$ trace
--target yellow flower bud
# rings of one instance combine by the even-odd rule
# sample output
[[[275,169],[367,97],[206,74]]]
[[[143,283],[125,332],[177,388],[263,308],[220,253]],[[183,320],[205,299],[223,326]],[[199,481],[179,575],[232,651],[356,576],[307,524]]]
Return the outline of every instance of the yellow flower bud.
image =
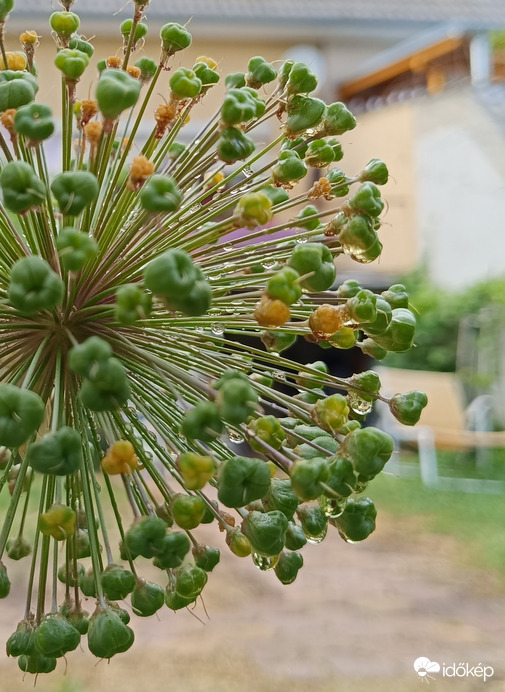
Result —
[[[217,66],[218,66],[217,62],[213,59],[209,57],[205,56],[201,56],[196,59],[195,64],[198,63],[204,63],[210,68],[214,70],[216,70]]]
[[[261,299],[256,305],[254,312],[254,316],[259,325],[269,327],[274,327],[281,326],[290,319],[290,309],[282,301],[275,299],[271,299],[268,295],[263,295]]]
[[[22,33],[19,38],[21,44],[34,44],[38,42],[38,36],[36,31],[34,31],[30,30]]]
[[[138,468],[139,464],[139,460],[135,452],[133,445],[129,441],[121,440],[115,442],[109,449],[101,464],[103,471],[110,475],[114,475],[124,473],[130,474]]]
[[[20,52],[6,52],[7,64],[7,69],[17,71],[22,71],[26,69],[27,65],[27,59],[24,53]],[[3,57],[0,54],[0,69],[2,70],[6,69],[5,64]]]

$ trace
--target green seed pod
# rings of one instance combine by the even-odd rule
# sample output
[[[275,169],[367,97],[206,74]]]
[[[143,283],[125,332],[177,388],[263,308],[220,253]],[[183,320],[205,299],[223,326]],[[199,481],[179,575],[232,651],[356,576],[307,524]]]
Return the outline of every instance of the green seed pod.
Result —
[[[282,584],[287,585],[293,583],[297,576],[299,570],[303,565],[303,557],[297,552],[289,552],[283,551],[280,555],[277,563],[275,566],[274,570],[277,577]]]
[[[324,168],[334,161],[334,151],[331,145],[327,143],[324,139],[319,139],[311,142],[305,155],[305,162],[308,166],[316,168]]]
[[[208,579],[207,573],[199,567],[188,566],[177,571],[175,588],[177,593],[184,598],[191,599],[192,602],[199,596],[206,584]]]
[[[327,172],[326,176],[332,187],[331,196],[336,197],[343,197],[349,194],[350,188],[349,184],[349,179],[342,169],[338,168],[333,168]],[[329,224],[333,232],[337,232],[341,229],[345,222],[348,220],[346,216],[339,212]]]
[[[266,348],[270,352],[279,353],[291,347],[297,341],[297,335],[291,333],[274,330],[262,333],[261,339]]]
[[[356,127],[356,120],[353,114],[348,110],[342,102],[337,102],[325,107],[324,116],[320,125],[318,133],[321,137],[328,136],[339,136]]]
[[[132,611],[138,616],[144,617],[148,617],[152,615],[164,605],[165,599],[165,591],[158,585],[150,581],[139,580],[132,593],[131,598]]]
[[[408,294],[405,288],[402,284],[395,284],[381,294],[384,298],[390,305],[393,309],[400,308],[409,308],[409,299]]]
[[[257,117],[262,108],[260,104],[264,104],[254,91],[244,88],[229,88],[226,94],[221,109],[221,120],[227,127],[247,122]]]
[[[323,488],[320,483],[326,483],[329,475],[328,463],[326,459],[319,457],[305,460],[297,460],[291,469],[290,473],[291,483],[293,491],[299,500],[303,502],[310,500],[317,499],[323,492]]]
[[[110,602],[108,605],[119,617],[124,624],[128,625],[130,621],[130,614],[126,610],[122,608],[116,603]]]
[[[78,529],[76,534],[75,545],[75,554],[76,558],[81,559],[91,556],[91,548],[88,531],[85,529]]]
[[[180,100],[196,98],[200,93],[202,89],[202,82],[192,70],[182,67],[176,70],[175,70],[170,80],[170,86],[172,93],[176,99]]]
[[[59,276],[52,270],[47,262],[38,256],[30,256],[16,261],[12,269],[8,291],[9,301],[21,314],[32,315],[41,310],[53,308],[60,304],[63,298],[64,286]]]
[[[303,63],[298,62],[289,64],[290,61],[286,61],[283,66],[282,74],[284,79],[287,71],[288,72],[287,85],[288,94],[292,95],[299,94],[307,94],[315,90],[318,83],[317,78],[313,72]]]
[[[310,375],[304,372],[299,372],[295,382],[301,387],[313,389],[321,387],[321,383],[325,381],[326,377],[329,373],[329,369],[327,365],[324,361],[317,361],[306,364],[306,367],[315,373]]]
[[[185,598],[183,597],[174,590],[168,587],[165,593],[165,602],[168,608],[174,611],[176,611],[186,607],[193,603],[195,599]]]
[[[92,568],[83,574],[79,574],[78,581],[79,587],[84,595],[88,597],[93,597],[93,598],[97,596],[96,585],[96,580]]]
[[[8,539],[6,546],[7,553],[10,558],[17,561],[27,556],[31,553],[32,548],[30,543],[25,539],[21,536],[17,536],[19,537]]]
[[[184,27],[177,23],[167,23],[161,27],[160,34],[163,49],[168,57],[173,54],[190,46],[192,42],[192,36]]]
[[[257,56],[250,59],[248,65],[248,72],[245,78],[248,86],[255,89],[259,89],[262,86],[275,80],[277,76],[277,70],[261,56]]]
[[[134,50],[138,41],[139,41],[145,37],[148,31],[148,26],[144,23],[138,22],[135,27],[135,32],[132,47]],[[133,25],[133,19],[127,19],[121,23],[120,27],[120,31],[123,37],[125,46],[128,45],[129,40]]]
[[[110,411],[119,408],[125,404],[130,396],[130,389],[126,372],[121,362],[115,358],[110,358],[109,360],[101,363],[93,374],[93,379],[86,379],[83,381],[79,395],[82,402],[86,407],[94,411]]]
[[[56,669],[57,659],[54,657],[48,657],[38,654],[32,655],[21,655],[18,660],[18,667],[24,672],[36,675],[43,674],[47,674],[52,672]]]
[[[235,89],[244,87],[246,85],[245,78],[245,73],[241,72],[232,73],[228,74],[225,78],[225,85],[226,89]]]
[[[11,587],[10,581],[8,577],[6,568],[0,560],[0,599],[7,597],[10,591],[10,585]]]
[[[175,142],[169,147],[168,154],[169,158],[174,161],[185,151],[186,147],[185,145],[179,142]]]
[[[330,522],[338,528],[340,534],[346,541],[355,542],[361,541],[367,538],[375,529],[375,521],[377,513],[376,509],[370,498],[365,497],[354,500],[350,498],[343,513],[338,517]]]
[[[65,227],[59,233],[56,240],[56,245],[62,267],[67,271],[79,271],[90,261],[95,257],[98,252],[98,245],[94,238],[90,237],[88,234],[71,227]]]
[[[193,67],[193,71],[202,84],[202,91],[205,91],[215,84],[219,82],[220,77],[219,73],[210,67],[204,62],[197,62]]]
[[[0,21],[3,22],[14,8],[14,0],[0,0]]]
[[[33,650],[33,641],[32,643],[33,628],[30,622],[24,620],[19,623],[15,632],[11,634],[6,643],[6,651],[8,656],[17,657],[23,655],[30,655]]]
[[[350,388],[353,387],[357,387],[358,389],[357,393],[359,397],[367,401],[375,401],[376,397],[375,395],[380,391],[381,384],[379,376],[376,372],[370,370],[356,373],[347,380]]]
[[[376,296],[376,316],[373,321],[360,324],[360,329],[372,336],[378,334],[382,334],[387,330],[392,319],[392,310],[390,304],[381,296]]]
[[[273,167],[271,173],[271,177],[274,184],[285,184],[300,181],[307,173],[307,168],[305,164],[300,158],[296,152],[289,149],[280,151],[277,162]]]
[[[369,181],[377,185],[383,185],[388,182],[389,174],[388,168],[382,160],[376,158],[371,160],[370,160],[363,170],[360,175],[360,179],[362,182]]]
[[[79,35],[76,34],[70,39],[68,47],[72,50],[77,50],[86,54],[88,58],[92,58],[95,50],[93,45],[89,42],[81,38]]]
[[[10,448],[19,447],[37,430],[44,420],[45,412],[45,405],[39,395],[26,389],[21,389],[8,383],[1,383],[0,388],[0,445]]]
[[[166,300],[166,305],[173,310],[181,312],[188,316],[198,316],[207,313],[212,304],[212,289],[206,280],[197,280],[187,295],[180,297],[172,297]]]
[[[367,338],[362,342],[360,346],[363,353],[379,361],[384,359],[388,355],[388,351],[380,346],[371,338]]]
[[[295,551],[301,549],[307,542],[307,538],[304,533],[302,527],[291,522],[289,522],[286,534],[285,547],[291,551]]]
[[[190,452],[185,452],[180,455],[177,460],[177,467],[184,481],[185,487],[189,490],[198,490],[204,487],[207,483],[214,475],[216,467],[213,457],[205,456]]]
[[[220,411],[214,402],[206,401],[201,401],[192,409],[186,413],[182,423],[182,434],[189,439],[197,439],[203,442],[210,442],[216,439],[223,431],[223,423],[221,419]]]
[[[303,459],[311,459],[321,456],[321,451],[307,443],[303,443],[294,447],[294,452]],[[329,436],[327,435],[323,435],[314,439],[313,443],[319,447],[324,449],[332,453],[336,453],[338,449],[338,442]]]
[[[67,39],[71,37],[79,29],[80,21],[79,17],[74,12],[55,12],[49,17],[49,22],[52,29],[60,38]]]
[[[89,614],[79,608],[71,610],[65,617],[70,623],[80,634],[82,636],[87,634],[89,627]]]
[[[35,630],[33,636],[33,644],[36,651],[44,656],[59,658],[69,651],[73,651],[79,644],[81,635],[75,627],[63,617],[58,614],[51,614],[46,617]]]
[[[269,415],[256,418],[249,422],[248,427],[249,432],[262,440],[275,449],[280,450],[285,440],[286,436],[278,420],[275,416]],[[253,436],[249,440],[249,444],[252,449],[257,452],[262,453],[264,447]]]
[[[52,475],[62,476],[72,474],[80,468],[83,462],[82,441],[79,432],[67,426],[63,426],[56,431],[45,435],[42,439],[29,445],[26,454],[27,461],[35,471]]]
[[[16,112],[14,119],[14,126],[17,133],[26,137],[32,142],[35,143],[45,140],[53,134],[55,127],[51,109],[47,105],[36,103],[32,103],[20,107]]]
[[[151,558],[164,549],[164,544],[166,532],[166,526],[162,519],[155,516],[145,516],[135,522],[125,534],[125,542],[128,549],[135,555],[141,555],[147,558]]]
[[[308,129],[317,126],[321,121],[326,108],[324,102],[319,99],[301,95],[297,95],[292,97],[288,103],[287,112],[286,129],[290,135],[302,133]]]
[[[356,295],[348,299],[346,306],[351,320],[359,324],[362,322],[369,323],[374,321],[377,316],[377,310],[376,306],[377,300],[377,296],[367,289],[361,289]]]
[[[139,320],[144,320],[149,317],[152,307],[152,297],[135,284],[124,284],[117,289],[116,293],[115,318],[117,322],[126,325],[133,325]]]
[[[55,197],[59,206],[61,213],[72,216],[77,216],[94,201],[98,198],[99,188],[98,181],[92,173],[85,171],[69,171],[60,174],[55,177],[51,185],[51,190]]]
[[[250,383],[237,378],[233,378],[223,384],[220,388],[216,401],[217,406],[219,410],[221,418],[234,425],[239,425],[247,420],[255,411],[258,405],[258,396],[255,390]]]
[[[20,161],[11,161],[4,166],[0,175],[0,185],[2,189],[4,203],[7,209],[15,213],[21,214],[34,207],[41,205],[46,196],[46,189],[44,184],[38,177],[31,166],[27,163]],[[19,261],[38,259],[42,262],[41,258],[29,257]]]
[[[410,310],[403,308],[397,308],[392,310],[392,320],[387,330],[383,334],[374,336],[374,341],[381,347],[388,351],[397,352],[403,352],[409,350],[413,343],[416,325],[416,319],[414,315]]]
[[[89,377],[96,373],[100,366],[111,358],[113,353],[111,346],[103,339],[99,337],[93,336],[80,344],[73,347],[70,352],[69,361],[70,368],[76,373],[82,377]]]
[[[57,574],[58,580],[62,583],[67,585],[73,588],[77,582],[78,584],[80,576],[85,574],[85,570],[84,566],[80,563],[76,563],[76,575],[74,571],[74,566],[73,562],[68,565],[68,571],[66,565],[62,565],[59,569]]]
[[[182,250],[176,249],[170,249],[155,259],[149,262],[144,272],[144,282],[147,289],[151,291],[156,295],[171,298],[185,296],[190,292],[198,278],[197,268],[192,259],[187,253]]]
[[[343,445],[343,451],[345,455],[349,457],[357,474],[362,478],[367,480],[371,480],[382,470],[394,451],[394,441],[392,437],[383,431],[373,427],[367,427],[353,432],[347,436]]]
[[[379,188],[372,182],[364,182],[349,201],[349,206],[353,209],[360,213],[364,213],[373,218],[378,217],[384,208],[384,203],[381,198],[381,194]]]
[[[155,61],[149,58],[144,56],[137,60],[135,64],[141,71],[141,78],[140,76],[141,83],[145,84],[153,78],[156,73],[157,69],[157,65]]]
[[[136,576],[130,571],[125,569],[121,566],[114,564],[109,564],[101,574],[101,581],[105,596],[110,600],[121,600],[134,590],[136,583]]]
[[[389,402],[389,407],[391,412],[400,423],[411,426],[416,424],[419,421],[422,411],[428,403],[428,398],[424,392],[415,390],[402,394],[397,394],[392,397]]]
[[[192,549],[192,551],[195,561],[196,566],[208,572],[213,571],[214,567],[220,562],[220,552],[218,548],[205,545],[198,545]]]
[[[303,505],[298,508],[297,515],[300,521],[303,530],[306,536],[310,538],[317,537],[326,531],[328,521],[320,507]]]
[[[252,139],[237,128],[233,127],[227,127],[221,131],[217,152],[220,159],[224,162],[230,164],[240,160],[247,159],[255,150],[255,145]]]
[[[89,57],[86,53],[76,49],[73,50],[71,48],[59,50],[54,61],[55,66],[59,69],[68,80],[75,81],[81,77],[89,63]]]
[[[288,525],[288,521],[285,515],[281,511],[275,510],[267,513],[255,511],[249,513],[244,520],[242,524],[242,530],[245,536],[249,539],[253,552],[266,557],[273,557],[278,555],[284,547],[285,541],[285,536]]]
[[[116,654],[128,650],[134,642],[134,633],[128,626],[123,623],[119,615],[111,607],[105,610],[100,610],[92,616],[89,623],[88,638],[88,645],[91,653],[100,658],[105,658],[109,659]]]
[[[218,500],[227,507],[242,507],[265,496],[270,488],[270,471],[268,465],[260,459],[237,456],[225,461],[220,467],[218,473]]]
[[[305,156],[309,146],[307,140],[302,137],[300,137],[296,139],[284,139],[282,146],[282,150],[294,150],[302,160]]]
[[[316,423],[332,434],[337,431],[346,424],[349,413],[349,410],[346,398],[339,394],[334,394],[324,399],[318,401],[315,405],[311,414]]]
[[[333,160],[336,162],[340,161],[343,157],[343,152],[342,147],[340,143],[337,139],[333,138],[328,138],[326,141],[327,144],[332,147],[333,151]]]
[[[353,493],[357,482],[353,464],[347,459],[341,458],[337,458],[332,460],[329,466],[329,477],[326,483],[333,491],[342,497],[345,498]]]
[[[270,487],[267,493],[261,501],[266,512],[277,510],[282,512],[288,520],[292,519],[299,503],[299,501],[292,488],[290,479],[284,479],[272,478]]]
[[[4,70],[0,72],[0,113],[10,109],[16,109],[33,101],[38,90],[38,85],[36,77],[30,73],[11,70]]]
[[[125,110],[132,107],[136,104],[140,94],[141,82],[122,70],[106,69],[100,75],[95,94],[99,108],[105,119],[112,121],[116,119]]]
[[[341,349],[348,349],[353,347],[356,343],[359,336],[359,332],[349,327],[343,327],[330,337],[328,341],[329,345]]]
[[[336,272],[331,251],[324,245],[320,243],[306,243],[302,244],[298,244],[294,249],[287,264],[292,267],[302,276],[309,275],[301,283],[302,287],[309,291],[323,291],[329,289],[335,280]]]
[[[362,288],[358,282],[354,280],[346,280],[339,286],[336,292],[337,297],[344,298],[350,298],[356,295]]]
[[[173,500],[171,507],[174,520],[179,527],[185,530],[191,530],[197,527],[201,522],[205,513],[206,506],[204,502],[200,497],[181,494],[177,494]]]
[[[297,216],[296,222],[296,226],[300,228],[304,228],[311,231],[319,228],[323,228],[319,218],[310,218],[319,213],[319,210],[315,206],[311,205],[307,205],[301,210]],[[305,220],[308,216],[310,220]]]
[[[155,566],[161,569],[172,569],[180,566],[190,549],[190,543],[186,534],[176,531],[169,531],[165,535],[161,544],[157,548],[156,556],[153,562]]]

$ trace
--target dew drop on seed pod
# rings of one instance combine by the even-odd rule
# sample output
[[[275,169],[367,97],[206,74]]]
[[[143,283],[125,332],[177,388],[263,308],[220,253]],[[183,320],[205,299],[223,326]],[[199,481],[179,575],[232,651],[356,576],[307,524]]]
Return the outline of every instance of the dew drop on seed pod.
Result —
[[[314,544],[318,544],[322,542],[326,536],[327,532],[327,525],[325,525],[324,529],[318,534],[313,535],[309,533],[304,529],[303,528],[303,532],[308,542]]]
[[[244,436],[240,433],[230,428],[227,428],[226,433],[230,441],[236,444],[240,444],[240,443],[244,442]]]
[[[211,326],[211,330],[214,334],[218,335],[222,335],[223,334],[225,330],[225,326],[223,324],[219,323],[212,323]]]
[[[368,486],[368,482],[358,481],[357,482],[354,489],[354,493],[358,494],[359,493],[363,492]]]
[[[340,530],[338,532],[340,536],[346,543],[350,544],[354,544],[358,543],[358,541],[354,541],[350,539]]]
[[[252,553],[252,560],[256,567],[262,571],[267,571],[274,568],[278,561],[279,556],[267,557],[260,555],[256,553]]]
[[[345,508],[347,501],[345,498],[339,499],[331,498],[324,496],[320,496],[318,499],[319,506],[327,518],[335,519],[340,516],[343,512]]]
[[[356,413],[361,415],[368,414],[372,410],[373,406],[373,402],[364,399],[357,394],[353,392],[349,392],[347,397],[350,408]]]

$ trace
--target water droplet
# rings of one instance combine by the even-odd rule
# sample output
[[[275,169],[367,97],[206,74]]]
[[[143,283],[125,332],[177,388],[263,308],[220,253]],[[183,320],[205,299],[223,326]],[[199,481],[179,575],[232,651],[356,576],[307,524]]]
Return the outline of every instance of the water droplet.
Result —
[[[338,499],[326,497],[327,496],[321,495],[318,500],[319,505],[325,516],[329,518],[334,519],[340,516],[344,510],[347,502],[345,498]]]
[[[360,415],[364,415],[369,413],[373,407],[373,402],[362,398],[360,395],[354,392],[349,392],[347,397],[349,404],[350,408],[356,413]]]
[[[234,248],[233,244],[231,243],[227,243],[223,246],[223,250],[226,252],[229,252],[233,250]]]
[[[198,204],[191,206],[188,211],[190,212],[188,213],[194,214],[200,211],[201,210],[201,206]]]
[[[304,529],[303,528],[303,532],[306,537],[308,542],[314,544],[318,544],[322,542],[326,536],[327,532],[327,526],[326,524],[324,528],[319,534],[315,535],[310,534]]]
[[[217,323],[211,323],[211,330],[214,334],[218,335],[222,335],[223,334],[225,330],[225,326],[223,324],[215,322]]]
[[[359,541],[354,541],[350,539],[339,529],[338,531],[340,536],[346,543],[351,544],[355,544]]]
[[[305,235],[301,235],[296,238],[296,242],[300,244],[302,244],[308,242],[308,236]]]
[[[266,269],[270,269],[274,267],[276,263],[276,262],[275,258],[274,260],[265,260],[261,263],[264,268]]]
[[[240,190],[236,189],[235,190],[231,190],[230,193],[231,196],[235,196],[240,193]]]
[[[246,166],[242,171],[243,175],[247,177],[248,177],[252,176],[254,172],[253,171],[249,166]]]
[[[256,567],[262,571],[267,571],[275,567],[278,561],[279,556],[267,557],[260,555],[256,553],[252,553],[252,560]]]
[[[241,433],[236,431],[236,430],[229,428],[227,428],[226,432],[228,437],[230,441],[236,444],[240,444],[240,443],[244,442],[244,437]]]

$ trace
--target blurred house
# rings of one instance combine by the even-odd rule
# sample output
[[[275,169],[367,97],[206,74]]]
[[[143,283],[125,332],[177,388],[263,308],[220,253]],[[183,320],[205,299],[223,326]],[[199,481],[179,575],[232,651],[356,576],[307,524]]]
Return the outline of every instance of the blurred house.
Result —
[[[350,175],[360,170],[372,156],[385,159],[393,176],[384,193],[389,205],[381,235],[385,249],[380,261],[363,269],[364,284],[383,288],[423,260],[437,282],[452,289],[505,271],[505,240],[501,225],[505,215],[505,86],[505,52],[491,52],[488,32],[505,27],[505,3],[501,0],[237,0],[153,0],[146,14],[150,30],[141,54],[157,57],[159,27],[167,21],[190,22],[194,45],[175,59],[174,65],[190,65],[198,55],[209,55],[219,60],[222,73],[246,69],[249,57],[260,54],[271,61],[289,57],[306,60],[321,77],[320,95],[328,100],[345,99],[360,116],[358,128],[342,138],[345,156],[341,165]],[[35,28],[43,38],[37,55],[43,99],[57,107],[60,88],[53,69],[47,69],[55,54],[46,18],[56,4],[47,0],[18,0],[16,10],[8,25],[8,48],[15,49],[17,32]],[[75,9],[81,17],[81,34],[94,38],[97,59],[122,52],[118,23],[132,14],[132,4],[121,0],[77,0]],[[222,93],[219,87],[207,95],[188,128],[195,132],[201,119],[218,109]],[[96,71],[89,70],[78,91],[84,98],[96,80]],[[167,94],[167,74],[158,92]]]

